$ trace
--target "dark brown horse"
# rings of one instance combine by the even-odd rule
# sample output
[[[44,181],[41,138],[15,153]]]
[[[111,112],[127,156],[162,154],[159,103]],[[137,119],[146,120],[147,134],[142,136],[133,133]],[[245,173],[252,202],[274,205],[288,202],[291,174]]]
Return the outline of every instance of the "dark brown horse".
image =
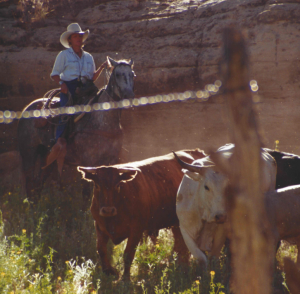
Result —
[[[120,123],[121,109],[114,109],[103,111],[95,111],[85,114],[77,123],[73,125],[72,130],[67,140],[67,152],[65,156],[64,163],[69,165],[92,166],[109,165],[118,163],[122,144],[122,129]],[[37,190],[39,193],[47,177],[56,167],[54,163],[43,170],[42,167],[46,166],[46,160],[51,148],[51,138],[53,142],[55,131],[55,124],[51,123],[50,119],[45,123],[39,124],[36,118],[23,118],[19,121],[18,130],[18,138],[19,148],[23,163],[23,168],[26,180],[26,188],[27,196],[30,197],[32,190]],[[123,60],[115,61],[109,58],[110,63],[113,69],[106,89],[102,90],[94,102],[96,103],[111,102],[134,97],[133,86],[133,80],[134,76],[132,60],[128,61]],[[22,112],[42,109],[48,99],[42,98],[34,101],[26,107]],[[54,98],[54,102],[58,103],[59,98]]]

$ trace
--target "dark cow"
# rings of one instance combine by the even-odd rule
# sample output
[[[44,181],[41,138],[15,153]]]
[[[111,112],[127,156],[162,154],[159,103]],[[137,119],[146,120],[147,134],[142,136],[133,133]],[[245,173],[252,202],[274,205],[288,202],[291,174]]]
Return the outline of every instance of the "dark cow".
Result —
[[[276,161],[277,165],[276,188],[277,189],[283,188],[289,186],[296,185],[300,184],[300,157],[297,155],[289,153],[277,151],[265,148],[263,149],[270,154]]]
[[[1,177],[4,176],[4,175],[12,172],[18,168],[22,167],[22,159],[19,152],[17,151],[11,151],[9,152],[1,153],[0,156],[0,175]]]
[[[300,185],[294,185],[279,189],[275,191],[267,193],[265,197],[265,204],[268,217],[272,228],[274,229],[275,243],[276,245],[281,240],[285,240],[292,244],[297,245],[298,251],[297,262],[300,266],[300,256],[299,252],[300,246]]]
[[[18,187],[20,194],[23,195],[25,194],[25,178],[22,169],[22,159],[19,152],[17,151],[8,151],[10,152],[1,153],[0,156],[0,185],[2,189],[2,192],[7,191],[5,190],[10,191],[14,190],[14,188]]]
[[[83,178],[94,182],[94,195],[92,200],[91,211],[95,221],[97,237],[97,250],[101,260],[103,271],[107,274],[116,274],[115,269],[111,265],[108,258],[107,249],[107,243],[110,237],[114,244],[119,244],[128,237],[128,240],[124,254],[124,279],[130,279],[130,268],[135,254],[136,248],[140,241],[144,231],[153,232],[165,228],[171,227],[175,238],[174,251],[177,251],[179,258],[183,256],[188,257],[188,252],[179,229],[179,223],[176,213],[176,194],[183,175],[180,166],[172,153],[167,155],[152,158],[141,161],[110,166],[90,167],[78,167],[78,170],[82,172]],[[184,150],[177,153],[180,158],[190,163],[195,159],[202,158],[206,155],[200,150]]]

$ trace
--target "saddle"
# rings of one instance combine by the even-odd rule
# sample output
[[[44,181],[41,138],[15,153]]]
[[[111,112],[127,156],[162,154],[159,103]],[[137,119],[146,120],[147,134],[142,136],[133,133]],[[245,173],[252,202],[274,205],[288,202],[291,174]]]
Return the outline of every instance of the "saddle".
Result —
[[[34,126],[37,128],[42,128],[48,123],[57,124],[58,119],[55,115],[54,109],[58,108],[60,107],[60,103],[56,95],[60,94],[60,90],[59,88],[53,89],[45,93],[44,98],[48,98],[46,102],[38,106],[38,110],[50,110],[50,116],[53,111],[53,117],[47,118],[41,117],[34,120]],[[97,95],[98,89],[94,84],[92,80],[86,80],[86,82],[81,84],[76,90],[74,101],[69,93],[69,102],[65,105],[66,107],[78,104],[79,105],[89,105],[100,95]],[[69,123],[72,121],[75,123],[79,121],[83,117],[85,113],[82,113],[75,117],[75,118],[71,116],[65,115],[65,119],[62,115],[62,121],[67,121],[64,123]],[[67,118],[73,118],[70,120]]]
[[[75,117],[73,116],[65,115],[61,116],[61,121],[67,125],[62,135],[52,147],[50,152],[46,160],[46,165],[41,169],[44,169],[56,160],[58,165],[58,170],[61,176],[61,174],[65,156],[67,151],[67,140],[73,132],[75,125],[86,113],[81,113]],[[94,84],[92,80],[86,80],[85,83],[81,83],[80,87],[77,88],[75,94],[74,101],[69,93],[69,100],[66,106],[71,106],[77,104],[89,105],[95,100],[96,100],[101,93],[97,94],[98,88]],[[41,109],[50,111],[56,108],[60,108],[60,103],[56,95],[60,93],[60,89],[54,89],[47,92],[43,97],[49,99],[41,107]],[[34,126],[38,128],[43,128],[49,123],[54,125],[58,125],[60,119],[56,116],[51,118],[39,118],[34,121]],[[53,136],[52,143],[50,146],[54,144],[55,139],[56,126],[53,130]]]

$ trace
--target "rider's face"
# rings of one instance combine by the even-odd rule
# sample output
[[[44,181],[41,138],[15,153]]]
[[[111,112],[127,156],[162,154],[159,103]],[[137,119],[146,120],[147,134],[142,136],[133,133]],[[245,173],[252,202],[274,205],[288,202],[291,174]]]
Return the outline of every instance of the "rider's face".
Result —
[[[69,43],[71,44],[71,47],[82,47],[83,41],[83,35],[78,33],[75,33],[71,35],[69,39]]]

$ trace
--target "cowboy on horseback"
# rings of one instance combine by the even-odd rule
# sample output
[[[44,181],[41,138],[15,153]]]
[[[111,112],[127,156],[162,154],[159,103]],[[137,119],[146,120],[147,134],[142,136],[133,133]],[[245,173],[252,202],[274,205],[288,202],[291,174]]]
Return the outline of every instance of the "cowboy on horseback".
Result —
[[[58,54],[51,76],[62,88],[48,91],[43,98],[36,99],[24,108],[18,124],[18,141],[20,153],[22,159],[23,169],[26,180],[26,192],[29,198],[37,191],[38,196],[47,178],[55,169],[55,165],[49,166],[56,161],[58,171],[61,176],[64,164],[71,166],[96,166],[117,164],[120,160],[123,137],[123,133],[121,125],[121,115],[122,109],[115,106],[122,106],[124,99],[134,99],[134,73],[133,69],[134,63],[132,59],[122,59],[117,61],[107,56],[107,61],[96,70],[92,56],[81,48],[88,35],[88,31],[83,32],[78,24],[71,24],[61,38],[61,43],[68,48]],[[78,99],[77,104],[89,104],[94,111],[85,111],[75,117],[67,115],[67,111],[55,111],[59,106],[59,99],[63,105],[68,91],[69,106],[72,99]],[[107,74],[108,78],[107,85],[93,96],[84,85],[75,91],[73,90],[86,79],[91,82],[97,79],[106,64],[110,70]],[[68,117],[68,122],[64,131],[56,132],[57,122],[64,115]],[[48,110],[42,117],[29,117],[22,114],[29,113],[33,114],[34,110]],[[51,147],[50,141],[57,132],[55,145]],[[99,106],[98,110],[103,110],[106,104],[114,106],[99,112],[94,105]],[[60,98],[54,96],[61,91]],[[58,119],[57,113],[62,114]]]
[[[107,64],[106,60],[96,71],[95,63],[92,55],[82,49],[83,45],[89,34],[89,30],[82,31],[78,23],[72,23],[67,27],[67,31],[62,34],[60,38],[61,44],[67,49],[62,51],[57,55],[51,75],[52,80],[53,80],[60,85],[60,106],[66,106],[69,100],[69,94],[74,102],[76,99],[76,89],[80,87],[83,82],[89,81],[94,82],[98,77]],[[56,155],[61,152],[62,149],[65,149],[66,141],[62,136],[66,128],[66,124],[61,117],[58,126],[57,126],[55,139],[56,141],[47,160],[47,166],[56,159]]]

